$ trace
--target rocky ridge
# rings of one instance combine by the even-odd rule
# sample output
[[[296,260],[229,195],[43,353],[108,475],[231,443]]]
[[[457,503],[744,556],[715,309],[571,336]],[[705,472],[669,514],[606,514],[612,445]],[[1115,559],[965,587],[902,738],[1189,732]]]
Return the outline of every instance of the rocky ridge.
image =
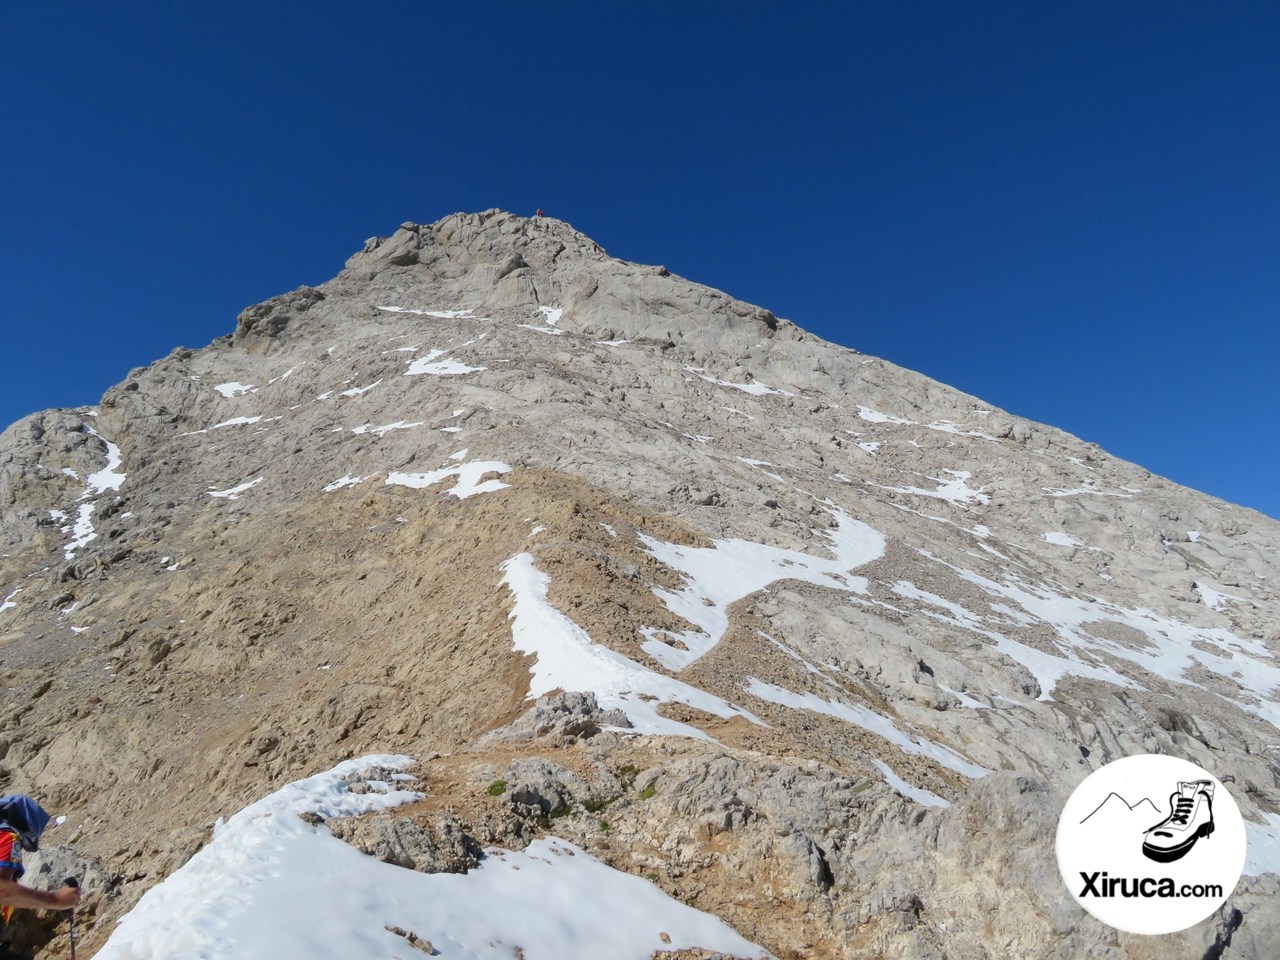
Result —
[[[91,945],[138,896],[197,850],[211,821],[321,764],[373,751],[418,755],[430,797],[418,807],[332,826],[356,846],[414,869],[463,870],[481,848],[552,831],[727,921],[780,956],[1154,956],[1157,943],[1105,929],[1074,906],[1057,877],[1051,842],[1062,800],[1093,768],[1131,752],[1175,752],[1234,782],[1242,811],[1258,830],[1280,830],[1277,566],[1280,524],[1173,484],[1057,430],[1013,417],[924,377],[817,339],[768,312],[654,268],[617,261],[565,223],[486,211],[371,239],[334,280],[244,310],[229,336],[133,371],[92,410],[45,411],[0,434],[0,789],[36,792],[69,817],[59,839],[95,865]],[[1278,879],[1248,876],[1217,918],[1177,936],[1184,955],[1271,956],[1280,934],[1266,906]],[[524,612],[569,625],[613,655],[609,674],[582,674],[571,651],[520,646]],[[29,935],[48,957],[62,955],[64,933],[45,925]]]

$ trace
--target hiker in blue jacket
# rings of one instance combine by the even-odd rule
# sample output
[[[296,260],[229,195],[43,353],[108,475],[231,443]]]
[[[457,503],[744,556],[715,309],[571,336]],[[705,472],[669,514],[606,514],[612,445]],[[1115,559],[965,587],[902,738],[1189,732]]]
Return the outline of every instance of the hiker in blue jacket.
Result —
[[[23,874],[22,851],[36,852],[41,834],[51,818],[32,798],[20,794],[0,797],[0,930],[7,923],[13,908],[40,908],[56,910],[73,910],[80,901],[80,890],[74,885],[65,885],[56,892],[48,893],[23,886],[17,882]]]

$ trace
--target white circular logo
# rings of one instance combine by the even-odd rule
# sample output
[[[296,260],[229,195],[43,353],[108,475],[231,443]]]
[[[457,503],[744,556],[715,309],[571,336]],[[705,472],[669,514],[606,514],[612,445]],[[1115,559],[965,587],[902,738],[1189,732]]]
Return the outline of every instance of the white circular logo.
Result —
[[[1059,868],[1067,888],[1082,907],[1103,923],[1133,934],[1163,934],[1179,931],[1206,919],[1231,895],[1244,867],[1246,836],[1239,809],[1223,784],[1196,764],[1176,757],[1146,754],[1117,760],[1094,772],[1076,788],[1066,803],[1059,821],[1056,844]]]

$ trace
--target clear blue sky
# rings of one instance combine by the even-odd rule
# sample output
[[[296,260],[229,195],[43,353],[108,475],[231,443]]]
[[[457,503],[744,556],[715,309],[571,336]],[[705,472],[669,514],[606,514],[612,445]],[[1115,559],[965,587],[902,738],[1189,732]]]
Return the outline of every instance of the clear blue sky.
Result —
[[[1169,478],[1280,517],[1280,7],[1275,3],[875,3],[649,2],[622,3],[50,3],[7,4],[1,40],[0,426],[40,408],[91,403],[131,368],[230,331],[240,308],[296,286],[329,279],[366,237],[461,210],[546,208],[623,258],[658,264],[774,310],[820,335],[930,375],[1015,413],[1059,426]]]

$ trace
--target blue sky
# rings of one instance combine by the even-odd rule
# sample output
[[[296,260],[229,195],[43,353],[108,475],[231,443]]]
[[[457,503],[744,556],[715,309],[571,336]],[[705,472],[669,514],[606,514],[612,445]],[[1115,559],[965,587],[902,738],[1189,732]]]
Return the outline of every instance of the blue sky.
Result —
[[[0,426],[40,408],[91,403],[133,367],[229,332],[243,306],[335,274],[366,237],[461,210],[546,208],[623,258],[654,263],[772,309],[822,336],[930,375],[1012,412],[1061,427],[1173,480],[1280,517],[1280,330],[1280,6],[1269,3],[827,3],[697,2],[490,4],[373,3],[69,4],[10,4],[0,38],[2,214],[0,218]]]

